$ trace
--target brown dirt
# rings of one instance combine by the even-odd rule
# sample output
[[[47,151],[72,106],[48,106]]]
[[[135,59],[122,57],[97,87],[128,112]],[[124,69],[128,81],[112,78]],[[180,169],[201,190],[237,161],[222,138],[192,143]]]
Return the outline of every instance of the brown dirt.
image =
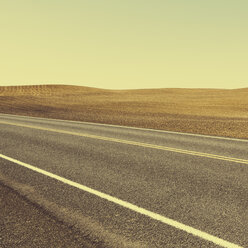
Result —
[[[0,112],[4,113],[33,116],[85,121],[123,125],[194,133],[231,137],[242,138],[248,139],[248,88],[231,90],[213,89],[153,89],[131,90],[108,90],[86,87],[62,85],[42,85],[38,86],[18,86],[0,87]]]

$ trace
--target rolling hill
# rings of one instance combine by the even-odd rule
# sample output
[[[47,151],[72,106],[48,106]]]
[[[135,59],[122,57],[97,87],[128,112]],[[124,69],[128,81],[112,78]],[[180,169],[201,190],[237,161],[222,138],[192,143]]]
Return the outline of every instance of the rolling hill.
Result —
[[[171,88],[153,89],[127,90],[110,90],[79,86],[61,85],[35,85],[33,86],[4,86],[0,87],[0,112],[12,114],[64,119],[113,124],[177,131],[248,139],[248,88],[231,90],[217,89],[175,89]]]

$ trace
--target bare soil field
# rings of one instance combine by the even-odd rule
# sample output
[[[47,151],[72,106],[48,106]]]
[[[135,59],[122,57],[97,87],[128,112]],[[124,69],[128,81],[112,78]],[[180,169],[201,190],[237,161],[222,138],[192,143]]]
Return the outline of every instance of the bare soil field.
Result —
[[[78,86],[60,85],[40,85],[38,86],[8,86],[0,87],[0,113],[4,113],[62,119],[123,125],[184,132],[248,139],[248,88],[231,90],[215,89],[174,89],[170,88],[156,89],[124,90],[109,90]]]

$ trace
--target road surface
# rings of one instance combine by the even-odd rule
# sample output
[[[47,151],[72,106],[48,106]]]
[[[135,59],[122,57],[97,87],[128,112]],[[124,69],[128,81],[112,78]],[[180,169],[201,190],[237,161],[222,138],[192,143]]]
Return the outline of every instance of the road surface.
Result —
[[[79,229],[84,237],[98,241],[98,247],[235,247],[248,247],[248,140],[244,140],[160,131],[90,123],[67,121],[0,114],[0,175],[19,192],[55,216],[59,220]]]

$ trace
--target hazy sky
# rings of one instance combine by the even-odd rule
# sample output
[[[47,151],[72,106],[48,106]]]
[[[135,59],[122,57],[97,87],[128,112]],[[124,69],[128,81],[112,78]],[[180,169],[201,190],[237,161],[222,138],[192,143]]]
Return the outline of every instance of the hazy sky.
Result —
[[[0,85],[39,84],[46,84],[55,83],[81,85],[104,88],[122,88],[191,87],[232,88],[248,87],[248,0],[0,0]]]

